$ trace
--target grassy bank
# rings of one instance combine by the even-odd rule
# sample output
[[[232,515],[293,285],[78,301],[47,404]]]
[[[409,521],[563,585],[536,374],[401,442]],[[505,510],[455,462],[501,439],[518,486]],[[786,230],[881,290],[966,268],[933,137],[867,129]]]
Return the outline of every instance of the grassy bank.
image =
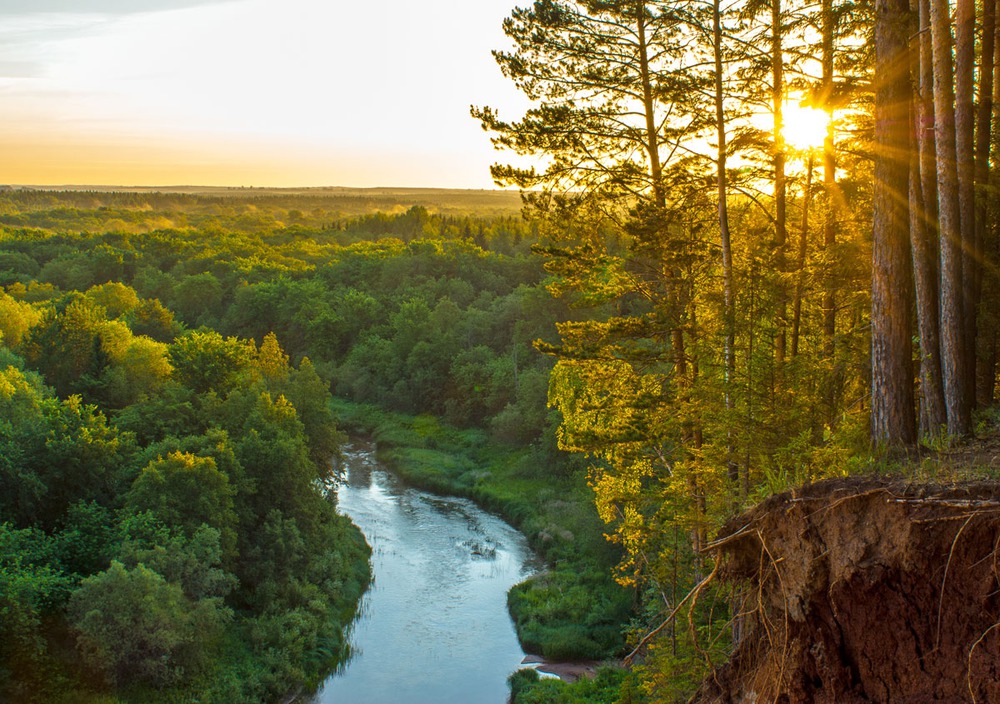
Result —
[[[514,448],[491,441],[483,431],[449,427],[430,416],[409,416],[386,412],[373,406],[356,404],[337,399],[332,404],[340,428],[350,433],[367,435],[375,441],[379,457],[405,482],[428,491],[467,497],[504,518],[525,535],[533,549],[544,559],[549,569],[512,589],[507,599],[523,649],[553,659],[603,658],[615,655],[622,647],[621,626],[630,616],[634,595],[614,582],[609,573],[619,556],[603,537],[603,526],[595,511],[583,469],[558,454],[546,452],[538,447]]]

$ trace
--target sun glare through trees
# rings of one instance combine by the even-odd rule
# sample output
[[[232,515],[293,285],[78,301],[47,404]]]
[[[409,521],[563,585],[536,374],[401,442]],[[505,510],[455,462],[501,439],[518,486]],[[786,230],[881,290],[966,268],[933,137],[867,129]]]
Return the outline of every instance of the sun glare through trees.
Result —
[[[786,144],[794,150],[803,152],[821,149],[827,134],[828,126],[831,120],[830,112],[805,105],[800,102],[788,101],[784,107],[784,120],[783,133]]]

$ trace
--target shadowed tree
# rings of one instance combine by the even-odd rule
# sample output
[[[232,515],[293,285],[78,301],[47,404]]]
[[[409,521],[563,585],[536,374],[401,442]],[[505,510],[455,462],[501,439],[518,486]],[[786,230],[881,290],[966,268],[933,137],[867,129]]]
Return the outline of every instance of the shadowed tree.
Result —
[[[910,92],[908,43],[909,11],[907,0],[877,0],[875,8],[875,159],[873,207],[872,326],[872,407],[871,436],[874,444],[890,446],[912,445],[916,440],[911,352],[910,310],[912,297],[908,215],[910,130],[909,125]]]

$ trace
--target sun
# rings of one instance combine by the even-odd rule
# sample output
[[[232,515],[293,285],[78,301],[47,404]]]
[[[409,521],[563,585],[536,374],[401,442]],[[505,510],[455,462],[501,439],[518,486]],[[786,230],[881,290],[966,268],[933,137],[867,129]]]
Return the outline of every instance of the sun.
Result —
[[[832,117],[827,111],[803,105],[797,102],[786,102],[783,108],[783,137],[788,146],[799,151],[805,151],[822,146]]]

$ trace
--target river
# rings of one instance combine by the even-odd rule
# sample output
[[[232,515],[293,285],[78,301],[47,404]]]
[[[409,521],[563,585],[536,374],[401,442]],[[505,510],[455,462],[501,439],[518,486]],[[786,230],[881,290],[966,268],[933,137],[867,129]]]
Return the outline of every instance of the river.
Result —
[[[372,446],[356,442],[345,452],[346,479],[337,487],[339,508],[359,526],[372,548],[373,584],[363,598],[350,638],[353,654],[342,670],[328,679],[314,697],[313,704],[505,704],[508,695],[506,680],[524,658],[506,607],[506,591],[531,574],[536,564],[523,536],[506,523],[464,499],[438,496],[406,487],[376,462]]]

